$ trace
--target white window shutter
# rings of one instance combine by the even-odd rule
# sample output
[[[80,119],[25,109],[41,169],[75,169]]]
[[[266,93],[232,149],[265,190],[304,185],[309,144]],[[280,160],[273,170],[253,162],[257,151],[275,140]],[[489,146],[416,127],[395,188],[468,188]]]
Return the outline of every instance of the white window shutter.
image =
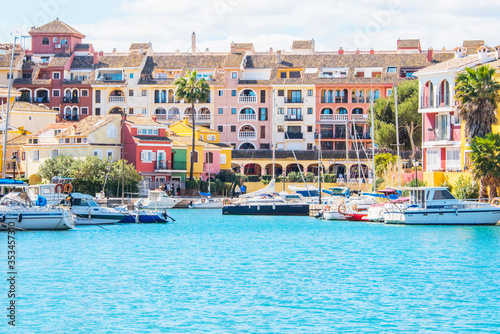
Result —
[[[152,161],[155,161],[156,159],[156,152],[152,152]]]
[[[144,161],[145,160],[144,156],[144,152],[142,150],[141,153],[141,161]]]
[[[448,123],[446,126],[446,136],[447,140],[450,140],[451,138],[451,125],[448,121]],[[446,119],[448,120],[448,118]]]

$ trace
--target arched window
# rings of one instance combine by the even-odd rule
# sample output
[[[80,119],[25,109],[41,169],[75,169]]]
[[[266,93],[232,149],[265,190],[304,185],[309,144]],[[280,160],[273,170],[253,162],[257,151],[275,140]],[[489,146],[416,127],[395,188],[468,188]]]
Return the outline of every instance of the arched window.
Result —
[[[341,90],[336,90],[335,93],[335,103],[341,103]]]
[[[166,90],[162,90],[161,93],[161,103],[166,103],[167,101],[167,94]]]
[[[352,103],[357,103],[357,90],[353,89],[351,94],[352,98],[352,100],[351,98]]]
[[[448,81],[447,80],[443,80],[440,85],[439,90],[439,106],[441,107],[445,107],[449,106],[450,100],[450,86]]]
[[[159,90],[155,90],[154,93],[154,103],[160,103],[160,92]]]
[[[434,107],[434,89],[433,85],[431,81],[427,81],[423,89],[422,104],[421,102],[422,108],[427,108]]]
[[[342,107],[341,107],[336,110],[336,114],[347,114],[347,109]]]
[[[42,45],[49,45],[49,38],[45,37],[42,39]]]
[[[348,101],[348,90],[346,89],[345,88],[342,92],[342,103],[347,103]]]
[[[380,92],[377,88],[377,90],[374,90],[374,94],[373,99],[374,97],[374,103],[380,96]]]
[[[358,115],[363,114],[363,109],[361,108],[356,108],[352,110],[352,114]]]
[[[194,156],[192,151],[191,150],[190,154],[190,158],[192,158],[192,162],[194,163],[198,163],[198,152],[196,151],[194,151]]]

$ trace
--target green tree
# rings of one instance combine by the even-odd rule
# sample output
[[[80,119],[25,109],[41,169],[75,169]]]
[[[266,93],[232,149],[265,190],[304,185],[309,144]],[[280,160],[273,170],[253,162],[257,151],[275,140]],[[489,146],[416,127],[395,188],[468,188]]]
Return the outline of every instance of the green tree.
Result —
[[[470,178],[468,177],[460,176],[456,183],[454,184],[453,189],[453,193],[457,199],[477,199],[479,196],[479,185]]]
[[[97,156],[90,156],[83,160],[78,161],[77,167],[73,173],[73,177],[76,178],[72,181],[75,190],[79,192],[94,195],[99,192],[103,189],[104,181],[108,170],[108,166],[109,162],[102,159]]]
[[[402,83],[397,86],[398,96],[398,112],[400,143],[412,149],[411,162],[415,159],[417,143],[421,142],[422,134],[422,118],[418,111],[418,81],[414,80],[410,80]],[[374,103],[375,133],[375,140],[382,148],[393,149],[393,145],[396,144],[396,133],[395,122],[396,118],[395,111],[395,95],[394,92],[391,96],[379,99]]]
[[[468,139],[472,139],[477,136],[482,137],[492,131],[492,125],[497,122],[496,113],[499,100],[500,83],[494,80],[495,69],[491,68],[486,65],[475,68],[467,68],[465,72],[458,75],[456,79],[456,97],[460,103],[457,108],[457,114],[464,121],[465,135]]]
[[[122,160],[113,162],[110,170],[105,188],[107,190],[113,194],[118,194],[116,195],[121,196],[122,186],[121,188],[123,170],[122,165]],[[138,173],[133,164],[129,164],[126,160],[125,162],[124,167],[124,175],[125,193],[128,190],[133,193],[135,193],[139,191],[138,185],[141,177]]]
[[[71,156],[59,155],[57,157],[45,160],[40,166],[37,175],[46,180],[51,180],[54,176],[65,177],[72,177],[75,168],[78,162]]]
[[[496,188],[500,185],[500,134],[487,133],[484,137],[477,136],[472,139],[470,146],[471,150],[470,157],[472,164],[471,168],[473,177],[477,180],[480,180],[480,198],[484,198],[488,197],[487,188],[489,187],[491,197],[497,197],[497,192]]]
[[[208,83],[202,78],[197,80],[197,70],[190,71],[188,70],[186,76],[175,80],[174,84],[176,88],[175,96],[177,101],[183,100],[187,103],[191,103],[192,107],[192,144],[190,172],[190,180],[193,180],[194,159],[195,143],[195,103],[206,103],[210,94],[210,88]]]
[[[383,177],[387,171],[389,165],[396,165],[397,161],[397,157],[396,156],[391,154],[392,153],[381,153],[376,155],[375,156],[376,176],[379,177]]]

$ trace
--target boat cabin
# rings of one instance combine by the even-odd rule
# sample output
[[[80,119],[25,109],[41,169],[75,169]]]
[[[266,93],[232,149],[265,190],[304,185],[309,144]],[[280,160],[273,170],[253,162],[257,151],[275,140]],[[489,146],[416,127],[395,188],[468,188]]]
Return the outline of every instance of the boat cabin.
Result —
[[[97,204],[92,196],[85,194],[77,193],[73,193],[69,196],[70,198],[70,202],[72,207],[76,206],[85,207],[99,207],[99,205]]]
[[[409,206],[415,205],[424,208],[439,206],[456,204],[457,200],[450,192],[447,187],[412,187],[408,188],[403,188],[403,190],[409,191]]]

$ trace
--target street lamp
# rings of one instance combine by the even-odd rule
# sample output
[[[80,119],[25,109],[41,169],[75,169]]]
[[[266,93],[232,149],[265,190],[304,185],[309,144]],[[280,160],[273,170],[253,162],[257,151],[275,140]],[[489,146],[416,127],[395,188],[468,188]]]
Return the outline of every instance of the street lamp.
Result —
[[[415,185],[417,188],[418,184],[418,168],[417,170],[418,164],[418,162],[415,158],[413,161],[413,165],[415,169]]]
[[[15,181],[16,175],[16,169],[17,157],[16,153],[13,153],[12,159],[13,165],[13,178]]]

